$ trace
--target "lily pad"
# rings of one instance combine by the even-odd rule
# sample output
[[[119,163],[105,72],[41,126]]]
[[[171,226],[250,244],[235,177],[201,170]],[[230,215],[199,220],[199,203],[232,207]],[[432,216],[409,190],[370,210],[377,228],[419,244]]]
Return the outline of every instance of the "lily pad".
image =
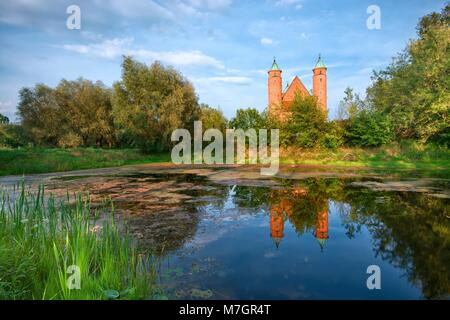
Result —
[[[206,299],[210,298],[213,294],[212,290],[209,289],[205,290],[195,289],[191,289],[190,292],[191,297],[196,298]]]
[[[109,299],[117,299],[121,296],[120,295],[119,291],[110,289],[106,290],[103,291],[105,292],[103,292],[105,296]]]
[[[166,295],[159,293],[158,294],[154,294],[152,297],[153,300],[169,300],[169,299]]]

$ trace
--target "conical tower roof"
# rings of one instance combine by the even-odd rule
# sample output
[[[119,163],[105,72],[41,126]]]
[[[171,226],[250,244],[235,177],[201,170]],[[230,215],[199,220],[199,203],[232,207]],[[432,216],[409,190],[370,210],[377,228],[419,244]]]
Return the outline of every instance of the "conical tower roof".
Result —
[[[273,62],[271,69],[269,70],[280,70],[276,61],[276,60],[275,56]]]
[[[325,68],[325,64],[323,62],[320,54],[319,54],[317,62],[314,68],[314,69],[319,68]]]
[[[317,241],[318,240],[321,250],[322,253],[325,246],[326,240],[327,239],[319,239],[318,237]]]

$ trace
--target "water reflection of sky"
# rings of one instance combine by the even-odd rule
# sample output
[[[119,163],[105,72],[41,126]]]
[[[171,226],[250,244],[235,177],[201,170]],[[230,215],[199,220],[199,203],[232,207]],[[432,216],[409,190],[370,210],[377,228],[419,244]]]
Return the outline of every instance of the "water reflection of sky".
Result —
[[[423,297],[420,283],[411,283],[404,269],[384,258],[376,247],[380,245],[363,221],[359,221],[356,227],[350,222],[358,218],[354,217],[361,208],[356,208],[349,203],[329,199],[294,188],[287,191],[278,191],[278,197],[272,197],[272,190],[263,194],[259,203],[247,206],[233,186],[220,202],[212,202],[197,206],[197,210],[201,213],[201,218],[194,238],[181,249],[170,256],[170,268],[183,268],[184,276],[167,282],[169,292],[182,292],[180,298],[190,298],[188,288],[213,291],[212,298],[263,299],[415,299]],[[381,290],[368,290],[366,284],[368,276],[366,270],[369,265],[378,265],[381,269]],[[388,195],[384,197],[374,197],[369,205],[383,203],[391,199]],[[204,267],[200,272],[190,272],[191,265],[200,265]],[[373,229],[373,221],[369,219],[366,223]],[[318,212],[305,212],[312,207]],[[214,261],[213,265],[208,266],[209,261]],[[377,228],[384,225],[380,223]]]

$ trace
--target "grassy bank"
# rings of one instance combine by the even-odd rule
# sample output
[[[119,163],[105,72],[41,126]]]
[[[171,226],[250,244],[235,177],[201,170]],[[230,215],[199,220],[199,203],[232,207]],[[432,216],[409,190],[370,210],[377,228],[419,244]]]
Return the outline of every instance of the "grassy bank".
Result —
[[[281,151],[281,163],[290,164],[306,164],[321,165],[366,167],[388,169],[446,170],[450,170],[450,152],[447,148],[431,145],[423,145],[415,143],[403,143],[401,144],[394,144],[377,148],[338,148],[333,150],[327,149],[309,149],[303,150],[292,148]]]
[[[127,233],[120,233],[114,220],[110,216],[101,224],[94,219],[99,216],[99,211],[92,212],[87,201],[78,196],[73,206],[64,201],[57,205],[53,197],[45,197],[42,188],[35,194],[25,192],[23,186],[16,198],[12,199],[3,191],[0,201],[0,299],[109,299],[113,298],[134,299],[147,298],[151,294],[155,276],[153,264],[146,256],[140,256],[130,243]],[[78,280],[70,277],[76,274],[79,270],[79,289],[76,289]],[[72,287],[71,291],[67,285],[68,280]]]
[[[294,148],[282,149],[280,153],[281,157],[280,162],[284,164],[301,164],[324,165],[344,167],[363,167],[393,170],[403,169],[437,171],[450,171],[450,152],[447,148],[431,145],[423,145],[415,143],[403,143],[375,148],[359,148],[315,149],[300,149]],[[0,149],[0,176],[6,175],[55,172],[75,170],[119,166],[133,164],[167,162],[171,161],[169,153],[153,154],[143,154],[135,149],[97,149],[93,148],[61,149],[54,148],[50,149],[34,148],[36,149]]]
[[[170,154],[166,153],[162,154],[144,154],[135,149],[108,149],[86,148],[69,149],[47,148],[24,148],[22,149],[0,149],[0,176],[5,175],[16,175],[36,173],[58,172],[76,170],[96,168],[120,166],[130,164],[144,163],[163,162],[170,161]]]

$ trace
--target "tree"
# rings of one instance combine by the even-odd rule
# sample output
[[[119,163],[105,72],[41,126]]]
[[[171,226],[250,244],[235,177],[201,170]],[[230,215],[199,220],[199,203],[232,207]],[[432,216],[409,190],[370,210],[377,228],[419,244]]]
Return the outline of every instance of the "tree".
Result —
[[[202,122],[202,127],[204,131],[211,128],[217,129],[221,131],[221,132],[225,132],[225,130],[227,126],[227,120],[220,109],[216,109],[212,108],[205,104],[201,104],[200,107],[201,108],[200,113],[200,119]]]
[[[114,143],[114,131],[111,113],[110,92],[101,82],[94,83],[81,78],[75,81],[62,80],[55,89],[39,83],[33,88],[24,88],[20,90],[19,97],[18,114],[22,125],[28,137],[37,145],[75,147],[80,145],[89,146],[106,146],[111,147]]]
[[[448,26],[450,19],[450,4],[447,4],[441,13],[433,13],[422,18],[419,23],[417,29],[418,39],[410,41],[405,50],[397,56],[386,69],[373,73],[373,84],[367,90],[369,103],[377,112],[390,116],[396,137],[406,139],[418,139],[424,142],[448,135],[450,124],[449,111],[450,93],[448,89],[450,85],[450,30]]]
[[[265,112],[260,113],[257,109],[253,108],[248,108],[246,109],[238,109],[235,117],[230,120],[229,125],[231,128],[240,129],[246,130],[252,128],[256,130],[262,129],[267,127],[267,116]]]
[[[327,125],[326,120],[326,113],[322,111],[322,109],[318,107],[316,97],[312,96],[304,96],[297,94],[290,106],[289,113],[287,117],[288,121],[280,121],[278,124],[281,130],[280,135],[280,142],[285,145],[291,145],[293,144],[303,148],[310,148],[321,145]]]
[[[19,92],[19,101],[17,113],[27,136],[37,145],[46,145],[55,146],[57,143],[61,133],[62,124],[61,123],[62,111],[55,98],[53,89],[43,84],[37,84],[32,88],[22,88]]]
[[[359,111],[364,107],[364,103],[360,98],[358,94],[354,94],[352,87],[347,87],[344,92],[345,96],[340,102],[338,107],[338,111],[337,118],[340,120],[350,119],[356,116]]]
[[[122,65],[122,80],[113,85],[113,115],[121,140],[132,146],[137,146],[146,151],[155,150],[168,150],[171,144],[170,138],[173,130],[179,128],[191,129],[194,121],[200,119],[200,110],[197,97],[191,83],[178,72],[170,67],[164,67],[160,62],[155,62],[149,67],[130,58],[125,56]]]
[[[376,147],[387,143],[391,141],[393,137],[391,123],[388,117],[378,112],[365,110],[362,110],[353,118],[346,123],[344,135],[348,144],[366,147]]]
[[[9,122],[9,118],[1,114],[0,115],[0,125],[4,124],[8,124]]]
[[[55,89],[54,93],[57,101],[62,111],[61,119],[62,129],[63,133],[58,142],[62,146],[74,147],[81,144],[85,146],[112,147],[115,141],[112,113],[112,108],[110,99],[111,91],[107,88],[99,80],[95,83],[81,78],[75,81],[62,80]]]

